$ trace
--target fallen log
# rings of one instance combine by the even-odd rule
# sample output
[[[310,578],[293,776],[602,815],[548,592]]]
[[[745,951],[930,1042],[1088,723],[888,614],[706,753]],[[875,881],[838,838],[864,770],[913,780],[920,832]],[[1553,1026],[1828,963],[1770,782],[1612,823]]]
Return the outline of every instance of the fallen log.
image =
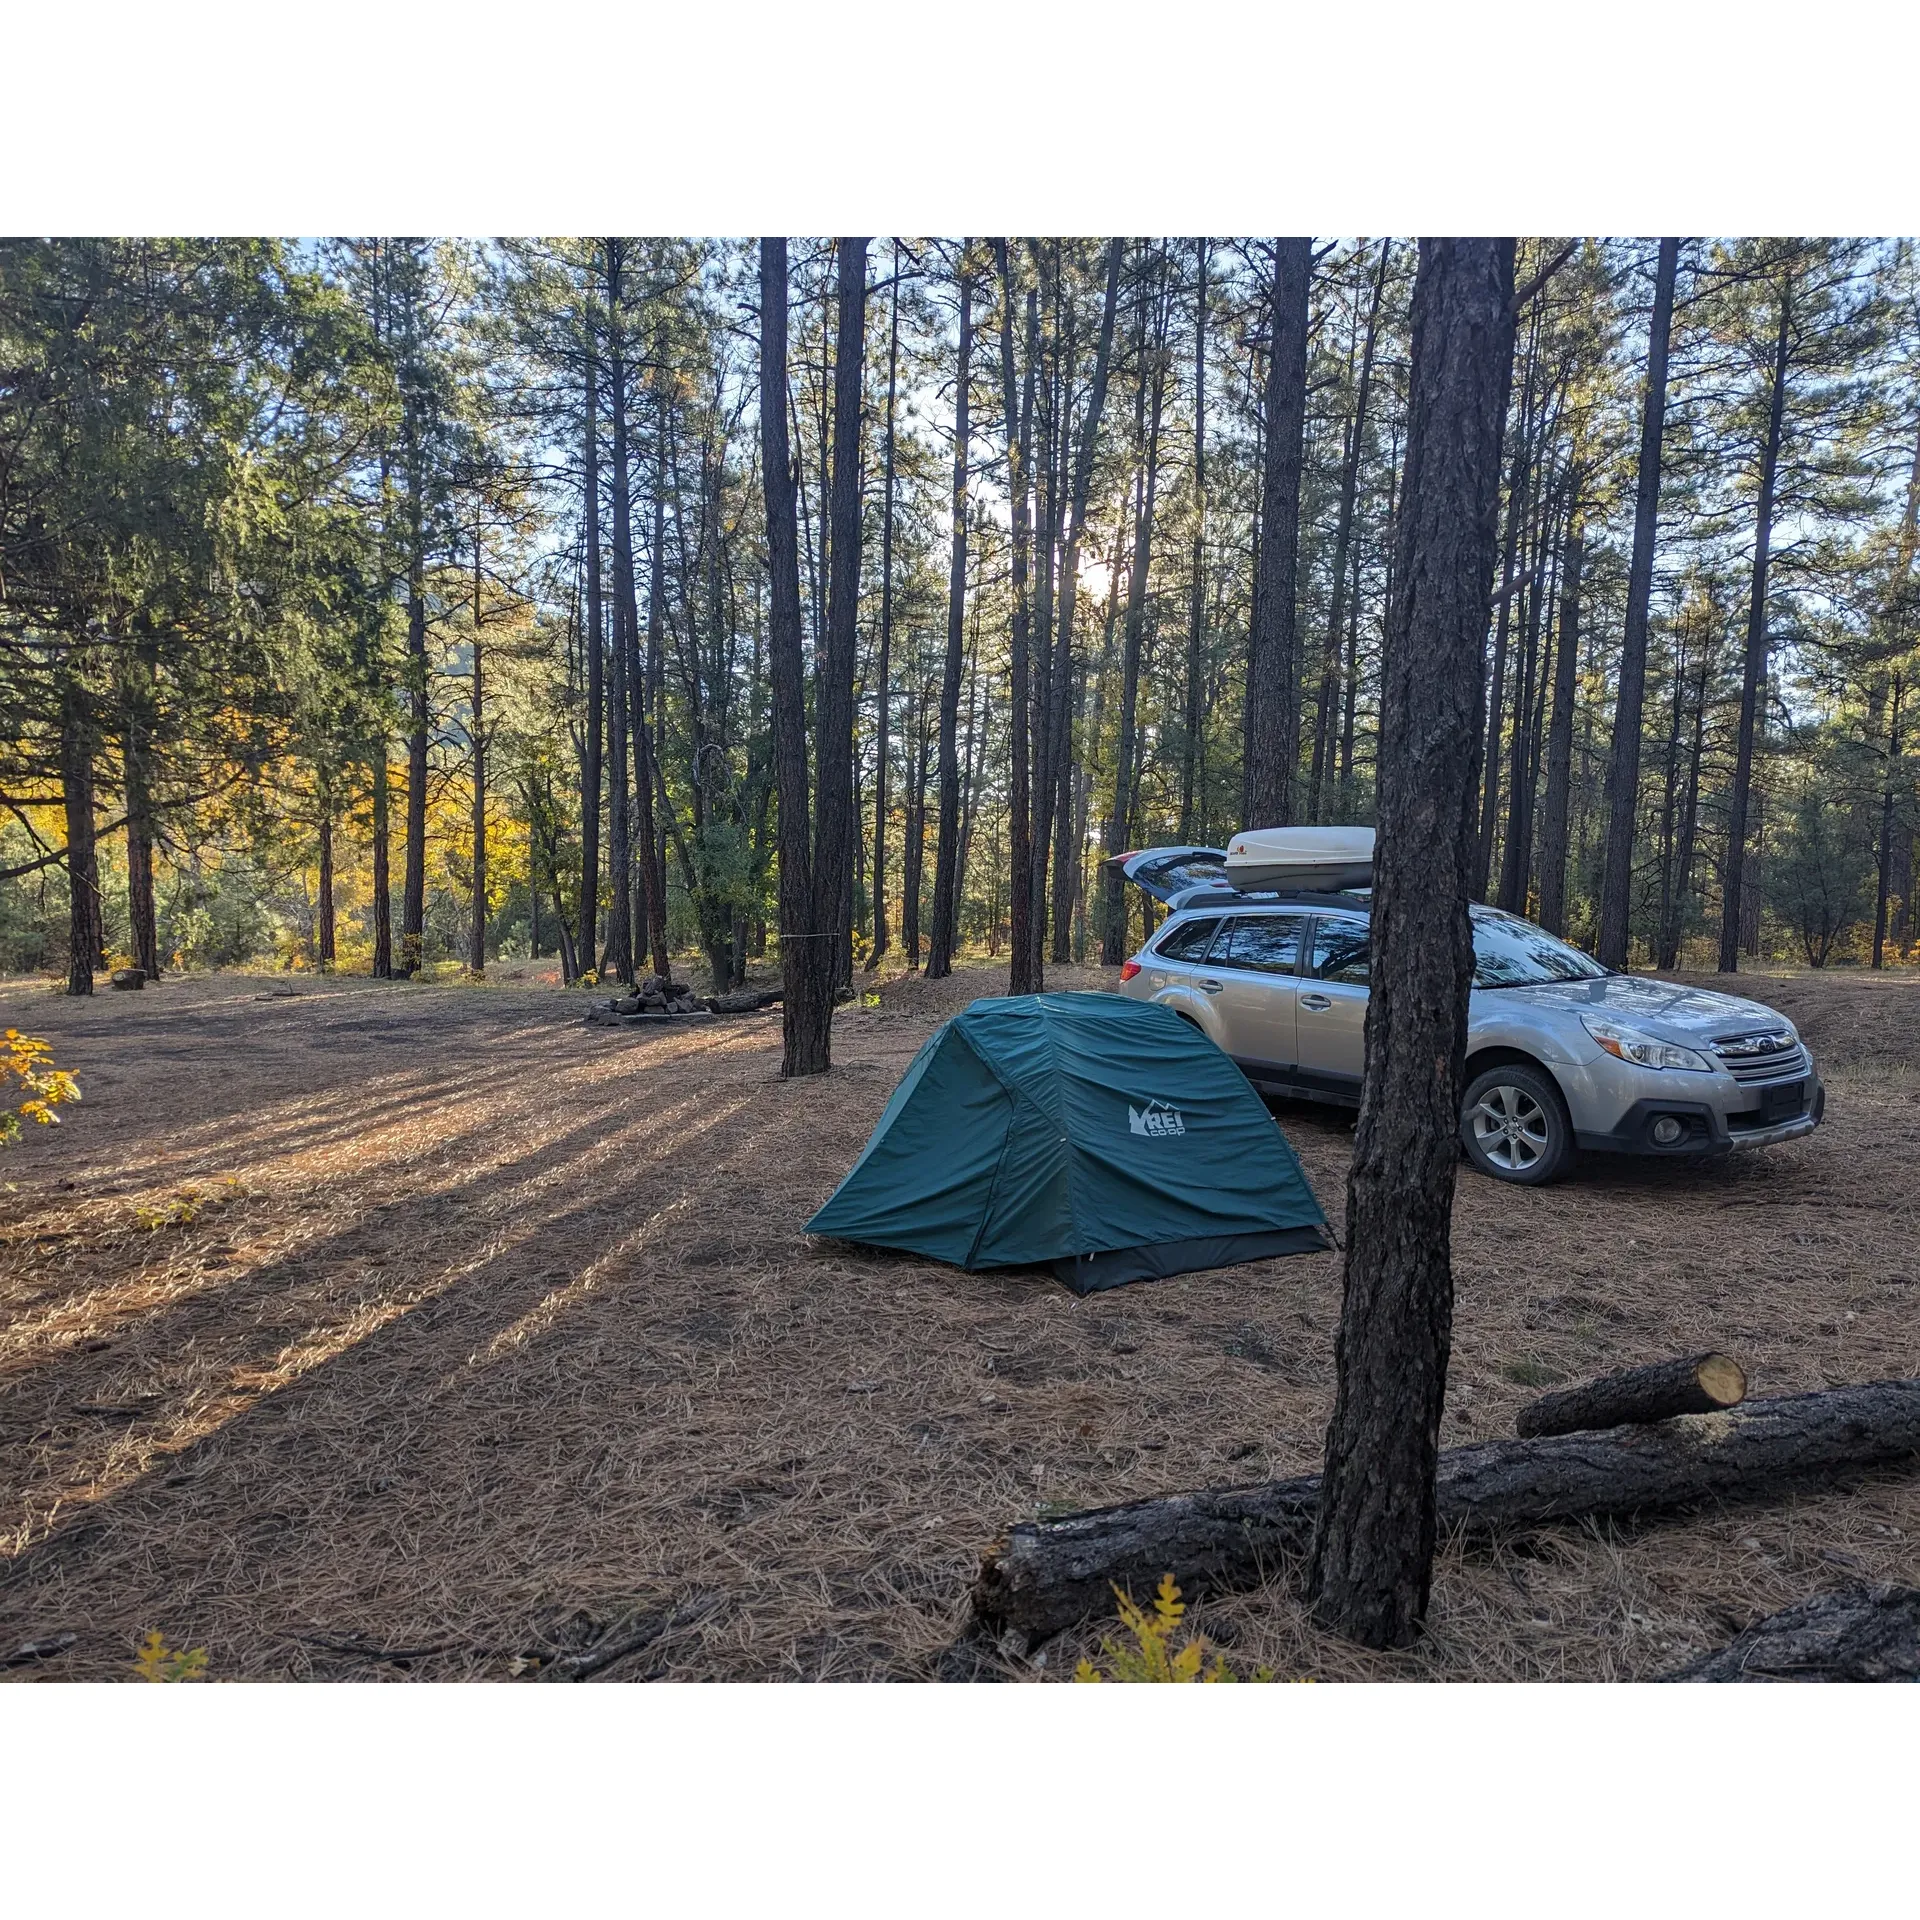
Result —
[[[1516,1419],[1516,1432],[1524,1439],[1581,1431],[1598,1431],[1626,1424],[1644,1424],[1688,1414],[1711,1413],[1742,1402],[1747,1384],[1743,1369],[1727,1355],[1711,1352],[1615,1372],[1570,1388],[1547,1394],[1522,1407]]]
[[[1816,1596],[1764,1619],[1726,1645],[1661,1678],[1676,1682],[1875,1682],[1920,1680],[1920,1589],[1893,1584],[1858,1585]]]
[[[1484,1443],[1442,1452],[1436,1477],[1440,1527],[1472,1538],[1582,1516],[1624,1516],[1769,1495],[1799,1482],[1844,1476],[1920,1454],[1920,1379],[1904,1379],[1748,1402],[1729,1410],[1592,1433]],[[1256,1586],[1309,1546],[1321,1480],[1317,1474],[1262,1485],[1205,1489],[1018,1525],[986,1553],[972,1594],[975,1621],[995,1638],[1023,1637],[1028,1644],[1111,1608],[1114,1585],[1143,1597],[1169,1571],[1188,1595]]]

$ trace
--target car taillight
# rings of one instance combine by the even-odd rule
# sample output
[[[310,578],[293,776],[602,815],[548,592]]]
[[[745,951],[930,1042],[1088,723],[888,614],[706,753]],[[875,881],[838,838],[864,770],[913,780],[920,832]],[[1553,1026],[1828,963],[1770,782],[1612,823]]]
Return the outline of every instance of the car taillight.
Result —
[[[1140,963],[1134,960],[1128,960],[1123,964],[1120,975],[1120,979],[1122,983],[1129,981],[1142,971]]]

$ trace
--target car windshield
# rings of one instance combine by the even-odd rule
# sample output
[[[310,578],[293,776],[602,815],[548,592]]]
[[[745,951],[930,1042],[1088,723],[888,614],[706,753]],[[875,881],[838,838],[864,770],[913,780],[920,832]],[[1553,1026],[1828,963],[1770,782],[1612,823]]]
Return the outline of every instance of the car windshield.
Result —
[[[1475,966],[1474,985],[1481,989],[1529,986],[1604,977],[1608,970],[1584,953],[1531,924],[1504,916],[1475,917],[1472,926]]]

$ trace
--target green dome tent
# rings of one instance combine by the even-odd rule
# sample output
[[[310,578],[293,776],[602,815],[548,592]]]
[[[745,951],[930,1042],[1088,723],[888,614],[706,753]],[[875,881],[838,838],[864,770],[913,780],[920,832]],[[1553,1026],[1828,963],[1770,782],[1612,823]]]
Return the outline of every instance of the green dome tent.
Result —
[[[1285,1138],[1237,1067],[1199,1031],[1163,1007],[1099,992],[978,1000],[932,1035],[901,1080],[859,1159],[805,1231],[923,1254],[970,1269],[1048,1264],[1077,1293],[1282,1254],[1323,1250],[1331,1244],[1321,1210]]]

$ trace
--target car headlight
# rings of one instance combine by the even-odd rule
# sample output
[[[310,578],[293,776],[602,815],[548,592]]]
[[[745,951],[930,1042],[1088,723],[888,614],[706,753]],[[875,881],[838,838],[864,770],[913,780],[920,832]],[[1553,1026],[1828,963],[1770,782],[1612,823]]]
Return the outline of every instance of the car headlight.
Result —
[[[1603,1016],[1581,1015],[1582,1025],[1599,1046],[1610,1055],[1636,1065],[1657,1070],[1713,1072],[1712,1063],[1700,1054],[1690,1049],[1665,1042]]]

